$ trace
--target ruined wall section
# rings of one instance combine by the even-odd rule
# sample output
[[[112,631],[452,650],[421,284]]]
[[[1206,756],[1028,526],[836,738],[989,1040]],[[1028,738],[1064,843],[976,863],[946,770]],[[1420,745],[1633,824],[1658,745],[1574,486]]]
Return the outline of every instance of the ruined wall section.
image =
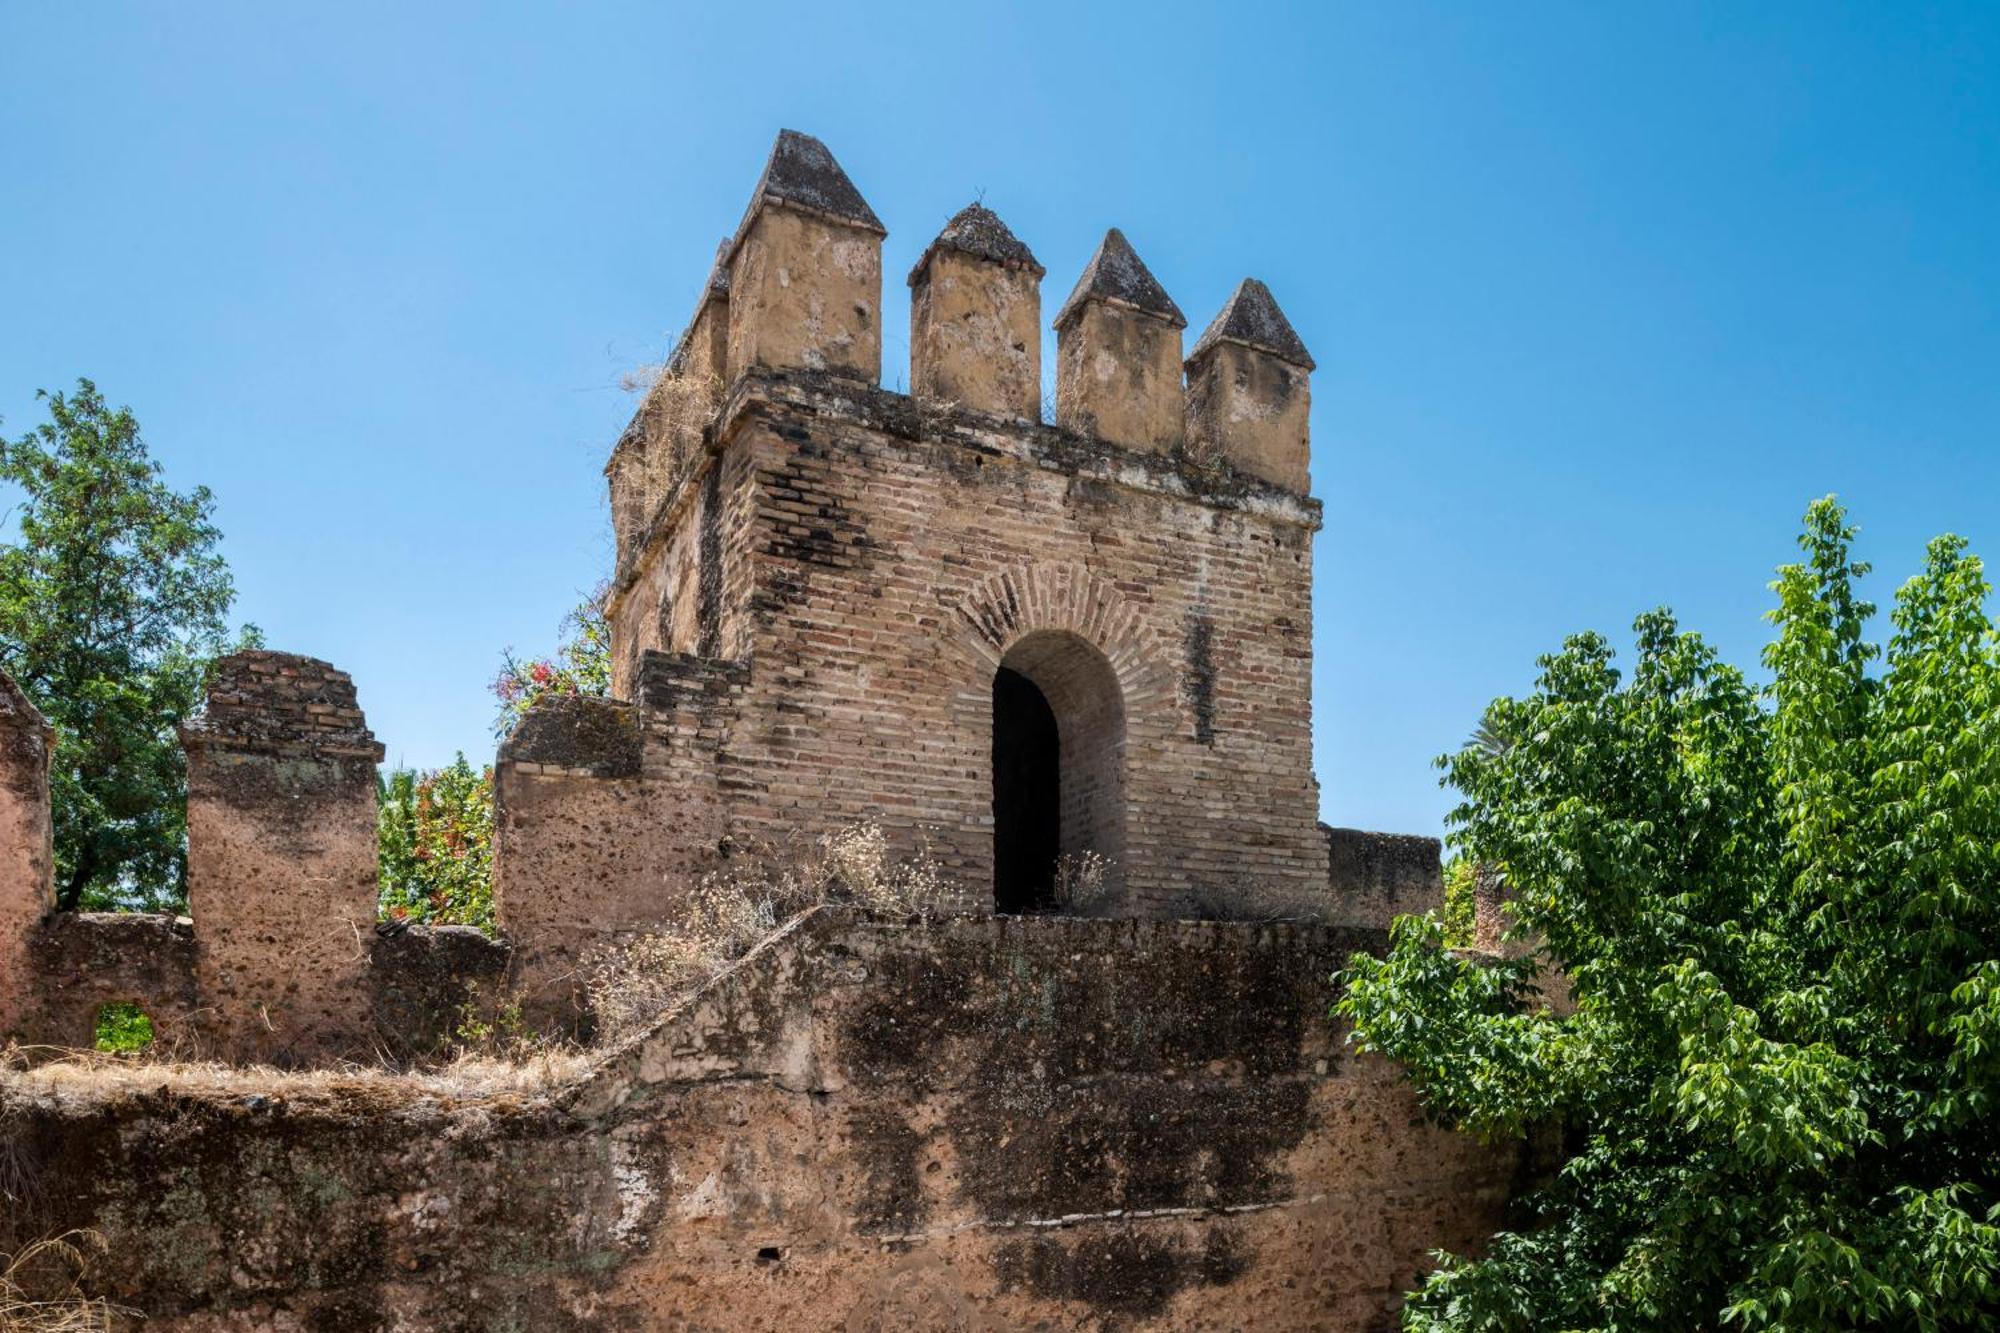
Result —
[[[1341,923],[1387,931],[1395,916],[1421,913],[1439,907],[1444,899],[1440,840],[1421,835],[1402,835],[1322,826],[1329,853],[1329,884]]]
[[[29,967],[22,979],[31,986],[35,999],[34,1019],[27,1033],[31,1044],[72,1049],[90,1049],[95,1042],[98,1017],[105,1005],[134,1005],[148,1017],[161,1050],[226,1059],[229,1053],[213,1033],[197,1031],[204,1013],[197,980],[197,946],[191,920],[163,914],[56,912],[44,919],[29,937]]]
[[[1436,1247],[1471,1252],[1499,1222],[1517,1154],[1428,1127],[1394,1067],[1345,1049],[1326,978],[1356,949],[1381,948],[1381,933],[1312,927],[983,918],[906,928],[820,913],[752,955],[689,1008],[572,1083],[539,1094],[453,1095],[442,1084],[373,1078],[178,1085],[162,1078],[84,1088],[55,1075],[0,1075],[0,1100],[22,1128],[15,1169],[45,1203],[32,1218],[0,1213],[0,1250],[12,1224],[47,1234],[88,1226],[106,1235],[105,1294],[138,1306],[167,1333],[236,1329],[967,1328],[1386,1330]]]
[[[587,1024],[589,971],[619,945],[675,919],[693,888],[716,861],[727,828],[720,762],[748,673],[740,666],[712,659],[647,651],[638,666],[637,702],[555,695],[538,702],[503,745],[495,771],[495,908],[512,950],[510,989],[532,1026],[574,1030]]]
[[[31,938],[41,922],[54,911],[54,858],[49,776],[54,736],[51,727],[11,678],[0,672],[0,1043],[26,1028],[37,999],[31,984]]]
[[[182,729],[188,755],[189,907],[199,925],[197,975],[204,1002],[202,1025],[218,1045],[242,1058],[295,1064],[368,1051],[357,1039],[367,1029],[369,953],[378,903],[376,769],[384,750],[369,731],[347,674],[309,657],[259,650],[232,654],[216,662],[204,711]]]

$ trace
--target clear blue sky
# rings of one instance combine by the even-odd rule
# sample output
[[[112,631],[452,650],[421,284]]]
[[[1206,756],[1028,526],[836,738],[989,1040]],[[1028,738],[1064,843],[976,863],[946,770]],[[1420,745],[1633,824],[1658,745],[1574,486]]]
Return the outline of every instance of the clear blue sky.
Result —
[[[1637,610],[1667,602],[1746,663],[1765,639],[1766,582],[1810,497],[1836,490],[1853,505],[1884,601],[1935,532],[1955,529],[2000,560],[2000,7],[1989,5],[907,5],[64,5],[0,2],[0,412],[11,435],[39,420],[32,392],[86,375],[137,413],[174,482],[212,486],[247,617],[278,647],[326,657],[350,671],[391,758],[425,764],[490,753],[488,682],[504,646],[537,651],[611,559],[600,463],[633,406],[619,375],[665,353],[781,125],[822,136],[888,225],[885,383],[905,382],[906,268],[951,212],[982,194],[1045,262],[1051,313],[1107,225],[1120,225],[1198,329],[1244,274],[1267,280],[1316,356],[1313,474],[1327,517],[1316,551],[1316,759],[1331,822],[1435,832],[1446,804],[1428,759],[1463,738],[1488,698],[1526,685],[1535,655],[1581,627],[1623,633]]]

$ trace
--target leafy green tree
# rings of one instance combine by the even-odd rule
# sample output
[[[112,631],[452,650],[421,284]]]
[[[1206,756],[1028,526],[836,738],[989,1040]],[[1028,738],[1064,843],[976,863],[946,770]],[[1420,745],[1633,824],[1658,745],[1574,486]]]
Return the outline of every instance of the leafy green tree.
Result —
[[[1498,1141],[1553,1123],[1564,1130],[1566,1160],[1479,1260],[1447,1256],[1407,1307],[1404,1327],[1417,1330],[1968,1329],[2000,1325],[2000,661],[1983,567],[1954,536],[1932,542],[1924,570],[1897,593],[1886,654],[1869,642],[1846,515],[1830,498],[1807,511],[1802,562],[1780,569],[1767,685],[1759,689],[1662,610],[1641,617],[1629,681],[1602,637],[1580,634],[1544,660],[1534,692],[1494,704],[1487,738],[1439,761],[1463,799],[1450,818],[1460,852],[1505,874],[1517,960],[1476,960],[1450,950],[1438,915],[1400,919],[1386,959],[1353,958],[1336,1011],[1352,1021],[1356,1043],[1398,1059],[1437,1119]],[[1553,970],[1568,975],[1575,1011],[1538,1002],[1535,981]]]
[[[543,694],[570,694],[599,697],[608,695],[610,687],[610,634],[604,612],[605,588],[601,587],[566,616],[560,628],[567,636],[554,655],[524,660],[517,659],[510,648],[503,655],[503,667],[491,686],[500,704],[495,733],[504,738]]]
[[[381,907],[384,918],[435,925],[460,924],[493,929],[492,866],[493,805],[491,769],[473,770],[461,752],[449,767],[423,773],[403,767],[378,777]]]
[[[16,441],[0,440],[0,480],[21,494],[13,512],[18,540],[0,546],[0,666],[11,674],[58,730],[51,782],[59,907],[175,908],[185,902],[185,768],[176,728],[199,702],[207,662],[225,648],[225,616],[234,597],[206,487],[181,494],[164,483],[129,408],[110,409],[92,382],[80,378],[73,394],[42,393],[50,419]]]

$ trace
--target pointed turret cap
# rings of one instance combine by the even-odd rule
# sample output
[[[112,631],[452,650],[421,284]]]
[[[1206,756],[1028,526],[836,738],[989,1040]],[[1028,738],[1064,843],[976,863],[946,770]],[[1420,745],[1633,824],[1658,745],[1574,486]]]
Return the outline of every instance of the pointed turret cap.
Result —
[[[1187,359],[1191,362],[1198,359],[1220,342],[1231,341],[1259,350],[1308,371],[1315,370],[1315,363],[1265,284],[1255,278],[1246,278],[1239,284],[1222,309],[1196,342]]]
[[[913,287],[934,255],[941,250],[958,251],[986,261],[1032,271],[1036,278],[1044,276],[1045,270],[1025,244],[1019,240],[996,214],[976,201],[955,214],[919,258],[909,274],[909,282]]]
[[[791,130],[781,130],[730,246],[731,254],[742,240],[759,209],[767,204],[790,207],[886,236],[887,231],[823,142],[812,136]]]
[[[1087,300],[1098,299],[1119,303],[1169,321],[1178,329],[1186,326],[1185,317],[1137,255],[1121,232],[1115,227],[1108,231],[1074,288],[1057,313],[1054,323],[1059,329]]]
[[[730,286],[730,276],[729,262],[733,238],[725,237],[719,243],[706,285],[704,299],[727,298]]]

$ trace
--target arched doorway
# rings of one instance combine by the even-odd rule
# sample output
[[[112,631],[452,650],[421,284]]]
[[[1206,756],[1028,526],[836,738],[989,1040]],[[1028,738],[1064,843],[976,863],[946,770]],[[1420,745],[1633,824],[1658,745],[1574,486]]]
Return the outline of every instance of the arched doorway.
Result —
[[[1004,656],[993,681],[993,740],[995,909],[1003,913],[1046,911],[1058,907],[1055,888],[1059,860],[1092,851],[1110,862],[1106,882],[1115,883],[1123,851],[1125,719],[1122,692],[1113,669],[1102,653],[1081,637],[1065,631],[1039,631],[1023,637]]]

